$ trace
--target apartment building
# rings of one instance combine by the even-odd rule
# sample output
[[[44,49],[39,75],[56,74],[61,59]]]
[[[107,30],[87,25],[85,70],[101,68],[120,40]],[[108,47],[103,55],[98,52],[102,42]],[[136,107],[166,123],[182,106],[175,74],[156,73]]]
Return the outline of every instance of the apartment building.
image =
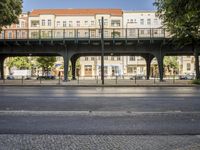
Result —
[[[18,24],[13,24],[9,26],[2,28],[5,29],[6,29],[6,31],[2,31],[0,35],[0,39],[15,39],[13,38],[20,39],[25,38],[27,37],[28,29],[27,31],[28,27],[28,15],[27,13],[23,13],[19,16],[19,20]]]
[[[109,30],[109,28],[115,28],[116,30],[122,28],[123,24],[122,23],[122,10],[118,9],[43,9],[39,10],[34,10],[30,13],[29,18],[29,23],[30,35],[29,33],[30,38],[38,38],[39,34],[40,31],[41,33],[41,38],[51,38],[52,36],[55,38],[68,38],[73,37],[86,38],[88,37],[93,38],[100,37],[100,30],[96,30],[96,29],[100,29],[101,21],[101,17],[104,17],[105,36],[111,36],[113,33],[114,35],[113,30]],[[120,30],[118,34],[119,36],[120,34]]]

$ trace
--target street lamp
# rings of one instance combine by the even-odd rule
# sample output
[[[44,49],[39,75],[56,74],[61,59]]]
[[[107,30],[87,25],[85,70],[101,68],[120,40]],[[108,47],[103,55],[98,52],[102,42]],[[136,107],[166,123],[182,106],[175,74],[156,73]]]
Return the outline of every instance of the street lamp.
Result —
[[[101,29],[101,49],[102,47],[101,52],[101,75],[102,85],[104,85],[104,17],[102,17],[101,20],[101,25],[100,23]]]

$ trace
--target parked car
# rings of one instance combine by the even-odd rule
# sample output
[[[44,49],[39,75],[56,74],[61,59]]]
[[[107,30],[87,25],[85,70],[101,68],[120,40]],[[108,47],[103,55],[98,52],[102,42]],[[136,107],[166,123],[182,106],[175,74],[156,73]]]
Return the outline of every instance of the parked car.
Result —
[[[49,76],[39,76],[38,75],[37,80],[43,79],[41,80],[55,80],[56,79],[55,76],[51,75],[47,75]]]
[[[187,74],[185,75],[180,75],[179,78],[181,80],[190,80],[194,79],[194,75]]]
[[[137,76],[133,76],[129,79],[132,80],[136,80],[134,79],[139,80],[144,80],[145,78],[145,76],[143,75],[135,75]]]
[[[14,80],[15,79],[13,75],[8,75],[7,78],[7,80]]]

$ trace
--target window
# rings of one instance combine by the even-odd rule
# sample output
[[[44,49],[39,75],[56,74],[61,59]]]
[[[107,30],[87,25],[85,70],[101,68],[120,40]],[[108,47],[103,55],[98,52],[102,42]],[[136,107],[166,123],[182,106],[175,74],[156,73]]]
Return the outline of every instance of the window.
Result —
[[[85,57],[85,61],[88,61],[88,57]]]
[[[42,20],[42,26],[45,26],[45,20]]]
[[[17,33],[17,38],[21,38],[21,34],[18,30]]]
[[[85,26],[88,26],[88,21],[85,21]]]
[[[191,70],[191,66],[190,63],[187,63],[187,71],[190,71]]]
[[[147,25],[151,25],[151,19],[147,19]]]
[[[91,60],[94,61],[95,59],[95,57],[91,57]]]
[[[136,35],[136,31],[135,30],[137,29],[128,29],[129,36],[133,36]]]
[[[91,31],[91,37],[95,37],[95,31]]]
[[[91,21],[91,24],[92,26],[95,25],[94,21]]]
[[[48,26],[51,26],[51,20],[48,20]]]
[[[73,22],[71,21],[69,21],[69,27],[72,27],[73,26]]]
[[[158,34],[158,30],[154,30],[156,29],[152,30],[154,31],[154,34]]]
[[[20,28],[20,24],[18,24],[17,23],[16,28]]]
[[[114,56],[111,56],[111,60],[114,61]]]
[[[63,27],[66,27],[66,21],[63,21]]]
[[[85,32],[85,37],[89,37],[89,36],[88,32]]]
[[[31,23],[31,27],[38,27],[39,25],[39,20],[32,20]]]
[[[144,30],[142,30],[139,32],[143,35],[144,34]]]
[[[104,19],[104,25],[107,26],[108,24],[108,19]]]
[[[129,61],[135,61],[135,56],[130,56],[129,59]]]
[[[140,25],[144,25],[144,19],[140,19]]]
[[[2,40],[4,37],[4,31],[2,31],[1,36]]]
[[[120,25],[120,20],[111,20],[111,26],[114,27],[119,27]]]
[[[57,25],[56,23],[57,27],[60,27],[60,21],[57,21]]]
[[[24,28],[25,26],[25,22],[23,20],[21,23],[21,27]]]
[[[108,60],[108,56],[104,56],[104,60]]]
[[[101,19],[98,19],[99,26],[101,26]]]
[[[108,31],[105,31],[104,34],[105,37],[108,37]]]
[[[73,37],[73,32],[69,32],[69,37]]]
[[[38,38],[39,36],[38,32],[31,32],[31,38]]]
[[[79,26],[80,28],[80,21],[78,21],[76,23],[78,28]]]
[[[158,25],[158,19],[154,19],[154,25]]]
[[[8,39],[11,39],[12,37],[12,32],[10,30],[8,33]]]
[[[121,57],[119,56],[117,56],[117,60],[120,61],[121,59]]]

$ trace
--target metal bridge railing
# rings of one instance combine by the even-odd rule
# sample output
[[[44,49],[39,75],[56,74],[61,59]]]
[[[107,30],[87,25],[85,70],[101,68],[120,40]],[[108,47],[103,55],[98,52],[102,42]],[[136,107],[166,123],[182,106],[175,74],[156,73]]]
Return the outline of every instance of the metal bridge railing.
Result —
[[[99,39],[101,36],[101,29],[89,28],[91,29],[84,29],[81,28],[77,29],[4,29],[0,34],[0,40],[15,39],[65,39]],[[147,39],[166,38],[170,38],[170,34],[163,28],[113,28],[105,28],[104,31],[104,38],[107,39],[140,39],[144,38]]]

